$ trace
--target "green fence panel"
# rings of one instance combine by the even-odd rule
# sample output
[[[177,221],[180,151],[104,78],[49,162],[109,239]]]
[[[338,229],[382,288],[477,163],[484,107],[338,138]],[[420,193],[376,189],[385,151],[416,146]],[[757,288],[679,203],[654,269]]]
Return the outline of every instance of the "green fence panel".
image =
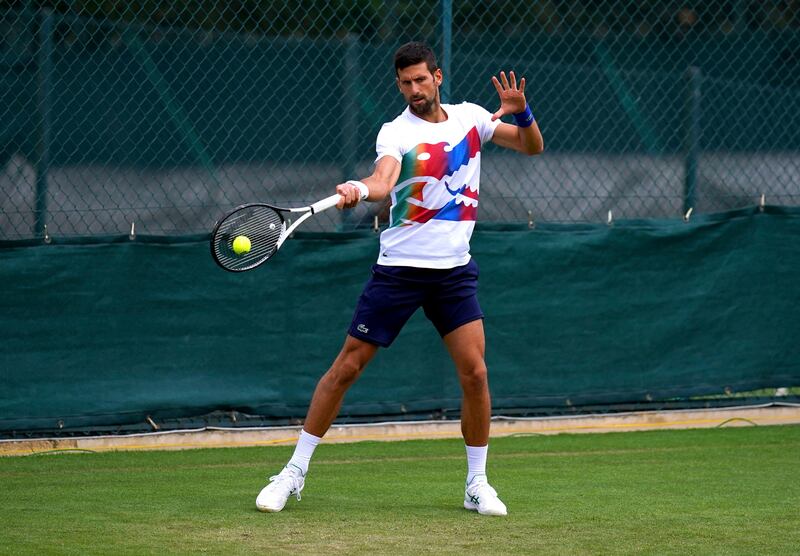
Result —
[[[176,242],[122,236],[97,245],[55,241],[50,245],[0,244],[0,433],[86,429],[204,415],[216,411],[236,411],[286,423],[303,417],[314,386],[341,347],[357,296],[377,253],[377,237],[370,231],[345,234],[297,234],[268,265],[249,273],[231,274],[214,267],[205,238]],[[590,406],[656,401],[800,385],[800,295],[796,270],[800,265],[800,210],[764,206],[682,220],[630,220],[601,224],[541,224],[530,230],[526,226],[484,227],[475,233],[473,253],[481,269],[480,299],[486,315],[487,351],[495,413],[564,412]],[[453,367],[433,327],[418,313],[391,348],[383,350],[348,394],[341,418],[458,414],[460,391]]]
[[[172,236],[207,232],[219,214],[242,202],[306,203],[330,193],[337,182],[369,173],[379,126],[404,109],[391,68],[391,54],[404,40],[423,39],[435,48],[447,73],[444,89],[452,102],[475,101],[494,111],[497,101],[489,76],[510,68],[527,77],[529,98],[545,138],[546,154],[531,160],[486,148],[481,209],[483,221],[508,222],[524,220],[529,210],[539,222],[602,222],[609,210],[624,218],[676,218],[691,208],[696,212],[716,212],[752,205],[763,195],[773,205],[798,205],[800,191],[800,7],[782,0],[510,1],[453,2],[448,0],[230,2],[226,0],[184,0],[176,2],[60,1],[21,0],[0,6],[0,240],[58,237],[89,237],[126,233],[133,223],[141,234]],[[341,231],[369,225],[379,210],[363,207],[346,218],[331,212],[309,224],[319,231]]]

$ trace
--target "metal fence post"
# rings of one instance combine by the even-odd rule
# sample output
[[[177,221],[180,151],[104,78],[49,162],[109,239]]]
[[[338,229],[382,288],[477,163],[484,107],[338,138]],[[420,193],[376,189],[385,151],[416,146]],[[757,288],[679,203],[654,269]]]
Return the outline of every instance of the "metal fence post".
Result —
[[[440,90],[441,103],[450,103],[451,83],[452,78],[451,69],[452,47],[452,0],[442,0],[441,4],[442,22],[442,53],[441,66],[443,74],[443,81]]]
[[[342,181],[357,178],[356,174],[358,138],[359,104],[357,100],[359,81],[359,64],[360,52],[358,35],[351,33],[345,37],[343,100],[343,119],[341,132],[342,160]],[[352,215],[352,210],[343,210],[341,214],[341,226],[346,230]]]
[[[39,18],[38,47],[37,65],[38,69],[37,82],[38,86],[37,95],[37,108],[39,115],[39,131],[37,139],[36,164],[35,235],[43,238],[47,221],[47,209],[48,179],[52,133],[52,109],[51,102],[53,63],[53,45],[52,41],[54,22],[54,13],[48,9],[41,9]]]
[[[686,142],[684,196],[684,204],[683,208],[684,214],[695,205],[695,198],[697,185],[698,163],[698,157],[701,146],[701,119],[702,73],[699,67],[691,66],[687,72],[688,90],[687,101]]]

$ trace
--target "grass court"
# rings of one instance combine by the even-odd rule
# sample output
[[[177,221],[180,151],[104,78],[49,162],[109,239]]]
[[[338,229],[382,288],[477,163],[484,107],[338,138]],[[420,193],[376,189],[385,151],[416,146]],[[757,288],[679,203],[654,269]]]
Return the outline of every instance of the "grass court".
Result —
[[[439,440],[321,445],[314,456],[301,503],[291,498],[281,514],[264,514],[255,510],[254,499],[269,475],[277,472],[291,454],[292,447],[198,449],[182,451],[66,453],[0,459],[0,553],[9,554],[509,554],[798,554],[800,533],[800,426],[759,427],[496,438],[490,444],[489,477],[509,509],[508,517],[483,517],[462,508],[465,455],[461,440]]]

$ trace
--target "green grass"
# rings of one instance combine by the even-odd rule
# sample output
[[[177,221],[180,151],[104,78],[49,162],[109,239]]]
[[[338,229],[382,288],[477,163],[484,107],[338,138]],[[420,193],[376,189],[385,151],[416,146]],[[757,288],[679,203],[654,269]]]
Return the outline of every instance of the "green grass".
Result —
[[[253,501],[268,475],[280,469],[292,448],[232,448],[191,451],[45,455],[0,459],[0,553],[19,554],[361,554],[797,554],[800,549],[800,426],[764,427],[499,438],[490,444],[490,478],[510,510],[506,518],[488,518],[461,508],[466,464],[462,442],[453,440],[321,445],[316,452],[301,503],[292,498],[279,515],[256,512]]]

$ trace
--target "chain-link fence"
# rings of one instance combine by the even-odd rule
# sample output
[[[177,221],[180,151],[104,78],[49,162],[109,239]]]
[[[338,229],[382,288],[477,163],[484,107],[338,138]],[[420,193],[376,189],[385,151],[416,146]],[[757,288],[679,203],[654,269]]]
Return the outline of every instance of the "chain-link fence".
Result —
[[[49,2],[27,0],[0,4],[0,239],[128,234],[177,235],[206,232],[220,214],[245,201],[300,204],[328,195],[339,180],[368,175],[374,156],[374,139],[381,125],[403,110],[390,58],[397,46],[410,39],[424,39],[436,49],[445,74],[442,96],[451,102],[474,101],[494,112],[498,102],[489,77],[509,68],[527,77],[527,94],[545,138],[546,154],[531,158],[486,147],[479,219],[501,221],[539,220],[560,221],[601,221],[610,209],[617,218],[679,218],[689,207],[700,213],[755,204],[764,194],[767,204],[797,204],[800,199],[800,0],[673,0],[575,0],[456,2],[449,0],[320,2],[189,0],[172,1],[68,0]],[[378,208],[364,206],[345,216],[334,212],[317,217],[308,227],[329,230],[371,225]]]

